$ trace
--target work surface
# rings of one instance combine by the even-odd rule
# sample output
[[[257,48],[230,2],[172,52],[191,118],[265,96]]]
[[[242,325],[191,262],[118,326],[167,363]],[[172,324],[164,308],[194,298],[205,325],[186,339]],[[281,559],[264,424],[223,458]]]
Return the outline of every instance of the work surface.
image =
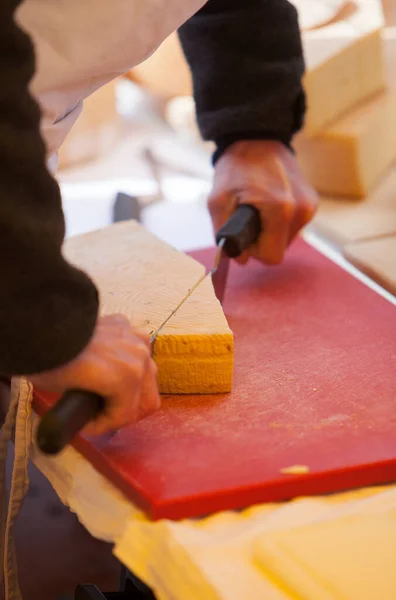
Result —
[[[167,397],[161,411],[109,441],[94,444],[80,437],[74,446],[132,500],[142,507],[153,518],[181,518],[301,495],[321,493],[394,480],[396,473],[396,419],[393,408],[396,389],[396,318],[393,306],[300,240],[292,249],[284,265],[276,269],[266,269],[253,263],[245,268],[233,267],[224,309],[235,334],[236,356],[234,389],[231,395],[216,397]],[[309,473],[302,475],[283,474],[281,470],[297,464],[308,466]],[[42,412],[52,401],[47,398],[36,398],[35,410]],[[213,253],[206,251],[195,256],[209,265]]]

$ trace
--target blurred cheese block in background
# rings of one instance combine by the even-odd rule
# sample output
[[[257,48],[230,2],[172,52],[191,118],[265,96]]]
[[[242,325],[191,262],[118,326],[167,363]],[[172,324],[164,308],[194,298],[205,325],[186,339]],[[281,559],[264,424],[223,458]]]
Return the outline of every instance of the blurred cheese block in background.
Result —
[[[356,33],[356,37],[344,35],[337,36],[337,25],[328,28],[334,30],[335,38],[322,37],[322,33],[327,29],[322,29],[304,38],[304,46],[307,69],[304,80],[304,84],[307,96],[307,109],[304,130],[306,136],[312,136],[318,133],[360,102],[386,87],[386,77],[382,47],[381,29],[362,35]],[[342,24],[340,30],[344,29]]]
[[[389,83],[386,89],[363,101],[319,134],[313,137],[307,136],[305,130],[296,137],[294,143],[300,165],[305,175],[318,192],[324,195],[361,198],[368,194],[396,159],[396,28],[390,28],[382,32],[385,75]]]
[[[317,137],[309,138],[303,135],[297,136],[294,143],[299,163],[306,177],[320,194],[333,196],[364,197],[369,193],[380,177],[396,159],[396,89],[390,89],[381,93],[371,100],[366,102],[330,127]]]

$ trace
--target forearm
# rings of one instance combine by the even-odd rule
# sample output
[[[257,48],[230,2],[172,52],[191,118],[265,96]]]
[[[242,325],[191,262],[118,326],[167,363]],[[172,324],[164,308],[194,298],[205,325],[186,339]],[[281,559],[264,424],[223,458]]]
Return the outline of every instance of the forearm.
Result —
[[[97,290],[89,279],[64,261],[61,252],[64,235],[64,224],[59,187],[46,168],[44,144],[40,136],[40,111],[27,90],[34,71],[34,55],[30,39],[15,25],[14,16],[18,3],[14,0],[1,0],[0,9],[0,147],[0,373],[10,375],[35,373],[61,365],[75,357],[85,346],[91,338],[96,322],[98,306]]]
[[[276,139],[288,145],[297,131],[302,127],[305,110],[305,98],[302,82],[305,67],[297,14],[294,6],[284,0],[210,0],[206,5],[179,30],[179,36],[187,60],[192,71],[198,123],[203,139],[216,142],[220,150],[237,139]]]

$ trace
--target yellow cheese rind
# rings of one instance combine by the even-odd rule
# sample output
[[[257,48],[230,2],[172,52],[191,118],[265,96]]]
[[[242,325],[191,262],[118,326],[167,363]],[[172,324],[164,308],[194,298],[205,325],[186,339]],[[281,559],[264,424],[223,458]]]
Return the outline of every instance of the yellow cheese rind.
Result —
[[[154,358],[159,369],[158,381],[162,393],[193,394],[199,385],[201,394],[211,394],[215,388],[217,394],[230,392],[233,373],[233,355],[234,347],[233,336],[229,333],[210,335],[169,335],[165,334],[158,336],[154,348]],[[181,377],[181,373],[188,373],[188,378]]]
[[[304,128],[305,135],[310,137],[319,133],[326,127],[362,101],[386,88],[386,71],[381,30],[380,28],[355,38],[346,36],[330,39],[326,37],[315,39],[305,40],[305,53],[307,64],[307,71],[304,78],[304,86],[306,91],[308,104]],[[332,46],[341,48],[324,61],[321,56],[322,52],[327,53]]]
[[[163,357],[154,358],[159,370],[158,383],[161,394],[214,394],[227,393],[231,391],[233,370],[232,363],[232,351],[222,357],[212,357],[186,360],[181,358]],[[186,372],[188,376],[184,375]]]
[[[226,320],[220,303],[215,297],[211,279],[207,276],[163,329],[157,339],[154,346],[154,357],[159,368],[159,386],[163,393],[198,393],[194,391],[199,387],[201,394],[220,393],[228,393],[232,388],[234,341]],[[180,336],[180,331],[185,331],[189,329],[195,333],[188,335]],[[180,377],[180,373],[187,373],[188,377]]]
[[[64,252],[68,260],[89,274],[99,289],[101,298],[101,314],[121,313],[127,316],[133,326],[149,334],[158,329],[205,272],[203,265],[174,249],[155,237],[134,221],[129,221],[113,225],[105,229],[66,240]],[[193,394],[226,393],[231,391],[233,379],[233,336],[221,306],[215,295],[210,277],[206,277],[160,332],[155,340],[153,355],[158,367],[159,392],[169,394]]]
[[[318,192],[324,195],[362,198],[368,194],[380,178],[393,163],[396,158],[396,89],[389,89],[369,101],[362,104],[316,137],[310,139],[303,133],[296,137],[295,146],[299,163],[304,174]]]

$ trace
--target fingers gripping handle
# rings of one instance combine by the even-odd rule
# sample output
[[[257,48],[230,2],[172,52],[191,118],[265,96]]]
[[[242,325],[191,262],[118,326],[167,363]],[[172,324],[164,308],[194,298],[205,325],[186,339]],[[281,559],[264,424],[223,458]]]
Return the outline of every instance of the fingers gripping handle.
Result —
[[[56,454],[62,451],[86,425],[96,418],[104,408],[105,402],[104,398],[94,393],[82,390],[71,390],[66,392],[53,408],[50,409],[43,417],[38,427],[36,439],[39,449],[46,454]]]
[[[237,258],[252,245],[257,242],[262,230],[260,213],[256,207],[246,204],[241,204],[230,218],[220,229],[216,235],[216,241],[217,245],[223,238],[225,241],[223,248],[226,255],[230,258]]]

